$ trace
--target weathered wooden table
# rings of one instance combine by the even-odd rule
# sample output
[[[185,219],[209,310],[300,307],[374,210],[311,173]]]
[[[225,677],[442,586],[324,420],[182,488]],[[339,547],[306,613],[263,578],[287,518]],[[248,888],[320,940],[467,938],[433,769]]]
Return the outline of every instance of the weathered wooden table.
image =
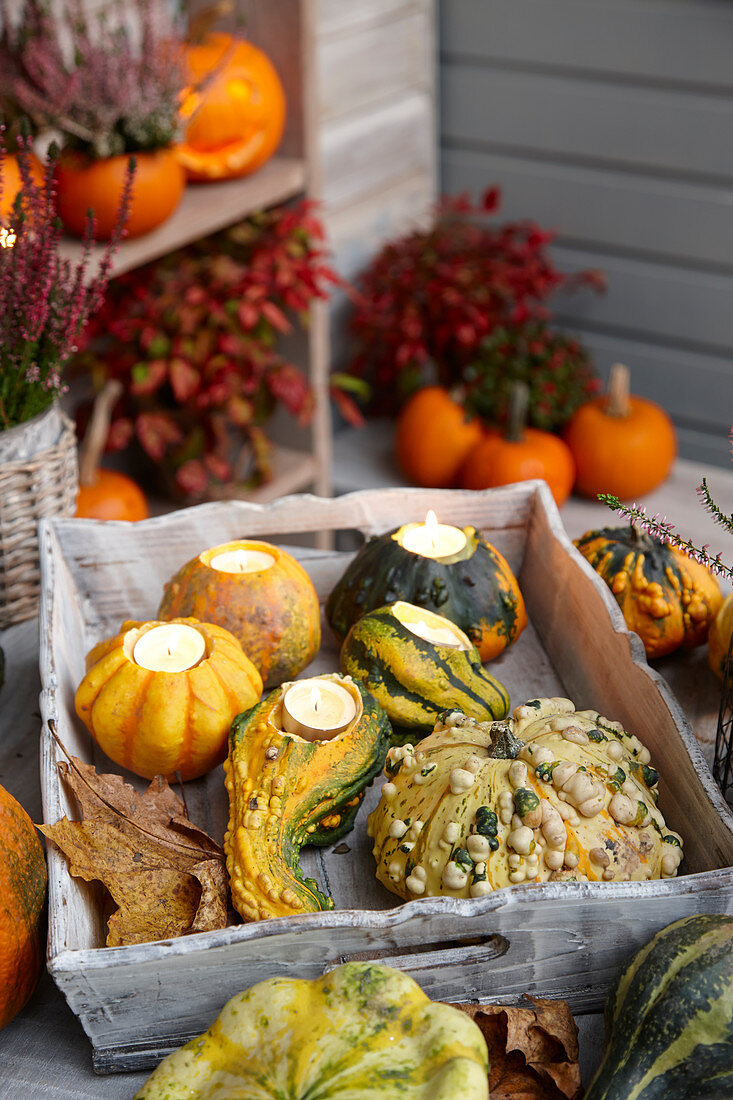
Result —
[[[0,1035],[0,1100],[34,1100],[41,1096],[56,1100],[71,1100],[132,1097],[147,1076],[147,1072],[99,1078],[92,1071],[89,1044],[83,1030],[46,973],[29,1004]],[[0,696],[0,782],[20,800],[34,820],[42,820],[38,772],[39,692],[37,621],[31,621],[6,630],[0,639],[6,655],[6,681]],[[679,460],[668,482],[643,501],[650,513],[658,512],[670,518],[681,532],[733,561],[733,543],[699,506],[694,489],[706,474],[720,505],[726,513],[733,511],[733,471],[711,469]],[[705,648],[677,657],[668,657],[655,665],[672,687],[708,757],[712,757],[720,685],[707,667]],[[340,491],[400,483],[391,459],[391,436],[378,425],[356,441],[350,431],[337,438],[334,468],[337,487]],[[591,527],[613,525],[613,515],[600,504],[572,499],[561,512],[568,533],[574,538]],[[582,1066],[586,1082],[597,1059],[602,1033],[602,1018],[595,1014],[579,1018]]]

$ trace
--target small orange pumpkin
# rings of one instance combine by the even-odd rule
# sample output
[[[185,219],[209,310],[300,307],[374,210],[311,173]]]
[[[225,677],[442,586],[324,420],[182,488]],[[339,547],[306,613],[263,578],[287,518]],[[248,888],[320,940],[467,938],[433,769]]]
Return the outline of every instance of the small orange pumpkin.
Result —
[[[280,78],[266,54],[247,41],[222,33],[209,33],[202,43],[189,46],[185,54],[192,86],[184,92],[181,114],[188,122],[184,140],[177,148],[178,158],[191,180],[221,180],[249,174],[265,163],[278,147],[285,126],[286,102]],[[214,73],[212,79],[206,84],[207,75]]]
[[[79,465],[79,487],[75,517],[105,520],[139,521],[148,517],[149,513],[146,497],[138,484],[125,474],[100,467],[99,461],[108,433],[112,408],[124,389],[117,379],[109,379],[95,400],[92,415],[80,450]]]
[[[75,694],[75,711],[108,757],[143,778],[179,773],[184,781],[203,775],[225,759],[230,726],[235,716],[258,702],[263,688],[260,675],[232,634],[216,625],[191,619],[172,619],[201,633],[205,644],[203,657],[192,667],[180,672],[155,672],[137,663],[133,656],[136,644],[145,633],[163,624],[159,622],[124,622],[116,636],[98,643],[87,656],[86,673]]]
[[[115,227],[129,161],[127,154],[92,161],[82,154],[66,152],[60,157],[56,169],[58,212],[68,232],[82,238],[86,230],[87,210],[93,210],[95,219],[95,239],[105,240],[111,237]],[[177,207],[185,187],[185,174],[172,147],[135,154],[136,167],[126,233],[127,238],[135,238],[149,232],[167,219]]]
[[[158,614],[164,620],[191,615],[208,622],[215,622],[233,633],[262,676],[266,688],[274,687],[294,677],[314,658],[320,647],[321,636],[319,600],[310,577],[296,559],[279,547],[263,542],[241,539],[207,549],[183,566],[167,584]],[[226,572],[211,566],[212,558],[239,550],[266,554],[275,559],[271,566],[254,572]]]
[[[562,505],[571,493],[575,472],[572,456],[566,444],[554,434],[526,426],[528,389],[525,383],[516,382],[511,391],[508,429],[505,436],[489,431],[468,455],[461,473],[461,487],[468,489],[483,489],[538,478],[546,481],[558,506]]]
[[[469,419],[461,405],[449,391],[439,386],[429,386],[419,390],[407,401],[398,418],[396,426],[396,450],[399,466],[406,477],[414,484],[425,487],[444,488],[452,485],[465,458],[483,436],[479,419]]]
[[[44,905],[47,877],[43,850],[34,827],[26,812],[9,792],[0,785],[0,895],[2,899],[2,918],[0,922],[0,1029],[6,1026],[27,1002],[37,983],[43,960],[43,952],[40,939],[40,923]]]
[[[0,170],[0,183],[1,187],[0,200],[0,222],[7,223],[12,211],[15,198],[22,187],[22,179],[17,155],[5,153]],[[28,153],[27,157],[32,180],[39,189],[43,186],[43,168],[41,163],[32,153]]]
[[[634,500],[650,492],[667,478],[677,453],[676,433],[670,417],[658,404],[629,394],[629,373],[626,367],[616,364],[611,370],[607,394],[592,399],[578,409],[566,428],[565,437],[575,460],[576,472],[575,491],[593,499],[600,493],[609,493],[623,500]]]

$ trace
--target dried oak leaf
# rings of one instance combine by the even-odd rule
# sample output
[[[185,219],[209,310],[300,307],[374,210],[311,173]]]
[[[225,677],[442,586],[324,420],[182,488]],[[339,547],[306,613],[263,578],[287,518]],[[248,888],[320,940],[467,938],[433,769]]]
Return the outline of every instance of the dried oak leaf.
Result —
[[[479,1027],[486,1041],[489,1053],[489,1087],[492,1100],[577,1100],[582,1092],[578,1055],[577,1028],[567,1003],[525,996],[533,1007],[463,1004],[454,1005],[470,1016]]]
[[[72,757],[70,763],[59,762],[59,772],[75,794],[83,821],[70,821],[65,817],[55,824],[38,828],[61,849],[68,861],[70,873],[87,881],[102,881],[118,909],[108,919],[107,946],[121,946],[222,928],[227,924],[227,876],[221,847],[186,817],[184,804],[163,778],[157,775],[145,792],[141,794],[116,774],[98,774],[92,766]]]

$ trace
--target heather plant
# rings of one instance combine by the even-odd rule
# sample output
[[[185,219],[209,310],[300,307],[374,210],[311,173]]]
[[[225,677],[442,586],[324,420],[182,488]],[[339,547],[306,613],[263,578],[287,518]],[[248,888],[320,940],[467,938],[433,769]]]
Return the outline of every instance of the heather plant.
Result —
[[[327,288],[336,278],[327,263],[321,224],[307,201],[291,208],[276,208],[254,215],[244,222],[113,281],[105,306],[95,320],[90,347],[78,359],[99,385],[109,376],[122,382],[125,392],[115,409],[107,445],[110,450],[136,449],[156,472],[165,490],[193,499],[227,494],[229,485],[247,489],[270,479],[272,449],[264,427],[279,405],[301,423],[309,421],[314,400],[307,378],[283,351],[281,337],[307,324],[307,312],[314,300],[327,297]]]
[[[0,103],[7,114],[28,118],[36,134],[50,129],[63,138],[63,146],[99,158],[156,149],[170,144],[178,137],[180,92],[185,82],[182,50],[166,0],[113,0],[90,15],[82,0],[66,0],[52,10],[46,0],[25,0],[22,21],[13,20],[10,0],[0,0]]]
[[[426,371],[432,371],[440,384],[450,387],[463,381],[464,370],[475,361],[485,339],[499,327],[518,327],[530,320],[548,318],[546,300],[558,288],[575,284],[603,285],[599,272],[587,271],[568,278],[555,268],[547,248],[553,235],[529,221],[492,225],[485,220],[499,208],[500,191],[493,187],[486,192],[480,205],[474,205],[465,195],[443,200],[429,228],[416,230],[385,245],[363,273],[356,286],[359,290],[351,325],[356,347],[350,371],[372,384],[374,412],[392,413],[416,387],[424,383]]]
[[[47,159],[42,186],[37,186],[30,172],[27,143],[20,138],[18,158],[23,185],[15,199],[9,224],[0,228],[0,431],[24,422],[45,409],[66,390],[62,378],[64,366],[73,353],[89,319],[101,305],[113,255],[121,237],[129,206],[133,168],[129,170],[115,233],[107,245],[94,275],[89,271],[95,223],[90,218],[80,258],[75,265],[60,255],[59,248],[63,229],[55,213],[54,156]],[[0,130],[0,197],[2,192],[2,168],[5,152]]]
[[[576,409],[593,395],[599,385],[589,354],[576,339],[554,331],[543,321],[532,321],[520,326],[502,326],[496,329],[483,341],[474,360],[463,369],[465,404],[468,411],[490,423],[503,423],[507,420],[512,386],[517,380],[526,383],[529,389],[528,422],[539,430],[552,431],[561,428],[572,416]]]

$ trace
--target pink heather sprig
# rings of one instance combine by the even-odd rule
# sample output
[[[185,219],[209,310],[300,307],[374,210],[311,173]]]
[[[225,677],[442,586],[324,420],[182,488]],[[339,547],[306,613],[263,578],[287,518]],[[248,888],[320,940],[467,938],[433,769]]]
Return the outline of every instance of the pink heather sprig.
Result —
[[[733,580],[733,569],[724,563],[720,553],[714,557],[709,554],[707,544],[698,548],[689,540],[684,540],[665,516],[661,517],[657,514],[652,517],[648,516],[644,508],[634,505],[628,506],[621,503],[617,497],[609,494],[598,494],[598,500],[612,508],[619,516],[626,519],[664,544],[672,546],[680,550],[716,575]],[[715,506],[723,521],[723,525],[733,532],[733,516],[727,517]],[[704,494],[708,491],[704,481],[698,489],[698,495],[705,487]],[[706,497],[702,498],[707,507]]]
[[[0,101],[9,113],[28,117],[36,133],[48,129],[63,133],[65,145],[96,158],[159,148],[170,144],[178,137],[180,92],[185,82],[183,52],[167,0],[107,0],[101,9],[91,14],[83,0],[62,0],[52,14],[46,0],[25,0],[21,24],[11,19],[12,0],[0,0]]]
[[[0,243],[0,432],[25,421],[44,409],[65,390],[61,373],[89,320],[102,301],[113,256],[122,237],[129,210],[134,166],[130,164],[114,233],[103,252],[96,274],[89,274],[93,243],[93,223],[88,224],[79,261],[75,265],[60,255],[62,227],[55,213],[54,156],[49,156],[42,185],[36,184],[30,169],[30,143],[20,137],[18,159],[22,185],[11,210],[8,229],[15,235],[12,243]],[[5,155],[3,132],[0,126],[0,197],[2,193],[2,166]]]

